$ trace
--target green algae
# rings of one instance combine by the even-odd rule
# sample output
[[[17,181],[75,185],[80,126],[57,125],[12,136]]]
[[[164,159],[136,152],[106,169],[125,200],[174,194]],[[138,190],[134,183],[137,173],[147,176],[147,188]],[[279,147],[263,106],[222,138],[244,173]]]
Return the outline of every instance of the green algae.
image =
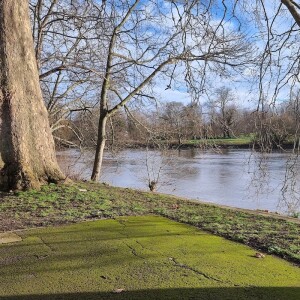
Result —
[[[132,299],[300,299],[300,269],[281,259],[268,255],[263,259],[254,258],[255,251],[248,247],[207,233],[190,226],[182,224],[157,216],[139,216],[137,217],[123,217],[115,219],[81,223],[59,227],[51,227],[18,232],[23,240],[17,243],[0,246],[0,299]],[[117,289],[125,289],[119,294],[112,293]]]

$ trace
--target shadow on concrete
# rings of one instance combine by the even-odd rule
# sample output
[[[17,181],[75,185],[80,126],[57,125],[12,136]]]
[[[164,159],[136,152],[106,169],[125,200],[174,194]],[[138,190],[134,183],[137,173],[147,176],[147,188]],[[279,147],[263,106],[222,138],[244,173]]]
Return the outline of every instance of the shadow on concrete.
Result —
[[[231,288],[221,287],[219,288],[189,288],[167,289],[154,289],[134,291],[124,291],[118,294],[111,292],[96,292],[76,293],[54,294],[27,295],[21,296],[0,296],[0,300],[80,300],[93,300],[106,299],[110,300],[114,299],[119,300],[166,300],[186,300],[190,299],[205,300],[255,300],[253,299],[262,300],[267,300],[271,299],[282,300],[300,300],[300,287],[261,287]]]

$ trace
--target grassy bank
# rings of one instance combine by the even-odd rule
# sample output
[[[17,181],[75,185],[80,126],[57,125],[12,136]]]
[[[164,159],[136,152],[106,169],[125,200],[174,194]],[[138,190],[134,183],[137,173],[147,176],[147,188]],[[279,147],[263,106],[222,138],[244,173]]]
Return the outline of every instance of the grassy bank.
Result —
[[[113,219],[79,223],[65,226],[43,228],[17,232],[17,234],[22,240],[12,244],[0,245],[0,299],[11,300],[57,300],[86,299],[159,300],[203,299],[226,300],[252,300],[283,299],[298,300],[300,295],[300,269],[281,259],[270,256],[260,259],[255,258],[255,251],[247,246],[235,243],[197,229],[195,227],[182,224],[157,216],[120,217]]]
[[[248,148],[252,147],[253,143],[253,137],[240,137],[238,138],[213,138],[207,139],[187,140],[183,140],[179,145],[179,142],[175,140],[161,141],[161,145],[163,145],[168,148],[172,149],[176,149],[178,148],[182,149],[189,148],[212,148],[216,147],[223,148]],[[133,141],[125,146],[128,148],[154,148],[154,149],[158,148],[156,144],[146,144],[142,142]]]
[[[0,231],[4,231],[41,226],[55,225],[81,221],[105,218],[114,218],[120,216],[155,214],[167,217],[171,219],[190,224],[207,231],[251,246],[257,249],[285,258],[298,264],[300,263],[300,224],[297,222],[239,211],[182,199],[171,196],[142,192],[134,190],[111,187],[105,185],[89,183],[77,183],[72,185],[58,186],[54,185],[44,186],[41,191],[32,191],[7,194],[0,194]]]
[[[251,137],[241,137],[237,138],[216,138],[201,140],[192,140],[187,143],[188,144],[197,145],[199,146],[204,145],[211,146],[228,147],[232,146],[237,147],[244,147],[248,146],[249,147],[251,146],[253,142],[253,138]]]
[[[244,137],[228,138],[212,138],[204,139],[188,140],[184,140],[180,143],[175,140],[165,141],[161,141],[160,145],[172,149],[191,149],[195,148],[206,149],[216,148],[225,149],[231,148],[240,149],[255,149],[259,151],[261,149],[261,145],[255,142],[255,136],[242,136]],[[289,139],[280,144],[281,145],[274,144],[270,150],[283,150],[294,149],[295,145],[293,139]],[[156,144],[147,144],[140,142],[133,141],[133,142],[127,144],[125,148],[146,148],[146,147],[155,149],[160,147]]]

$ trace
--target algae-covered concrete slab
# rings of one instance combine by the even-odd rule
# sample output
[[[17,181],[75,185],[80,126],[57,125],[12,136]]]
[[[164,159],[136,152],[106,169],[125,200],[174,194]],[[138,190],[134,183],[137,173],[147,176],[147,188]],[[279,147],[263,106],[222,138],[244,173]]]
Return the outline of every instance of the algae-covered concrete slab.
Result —
[[[9,233],[0,233],[0,244],[6,244],[11,243],[18,242],[22,240],[22,238],[16,234],[12,232],[7,232]]]
[[[0,299],[126,299],[244,299],[296,299],[300,299],[300,269],[285,261],[268,255],[261,259],[255,257],[256,251],[250,248],[201,231],[196,228],[154,216],[131,217],[85,223],[53,228],[37,229],[19,233],[23,239],[21,243],[0,245]]]

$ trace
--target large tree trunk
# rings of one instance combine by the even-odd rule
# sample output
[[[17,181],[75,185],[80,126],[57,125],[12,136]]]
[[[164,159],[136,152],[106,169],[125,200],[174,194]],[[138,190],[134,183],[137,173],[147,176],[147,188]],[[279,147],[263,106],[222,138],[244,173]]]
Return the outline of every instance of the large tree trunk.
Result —
[[[0,173],[0,189],[18,189],[39,188],[40,184],[51,182],[57,182],[65,178],[59,168],[56,160],[53,137],[50,130],[47,112],[43,100],[40,87],[36,60],[34,53],[27,0],[0,0],[0,7],[0,162],[2,160],[4,165]]]

